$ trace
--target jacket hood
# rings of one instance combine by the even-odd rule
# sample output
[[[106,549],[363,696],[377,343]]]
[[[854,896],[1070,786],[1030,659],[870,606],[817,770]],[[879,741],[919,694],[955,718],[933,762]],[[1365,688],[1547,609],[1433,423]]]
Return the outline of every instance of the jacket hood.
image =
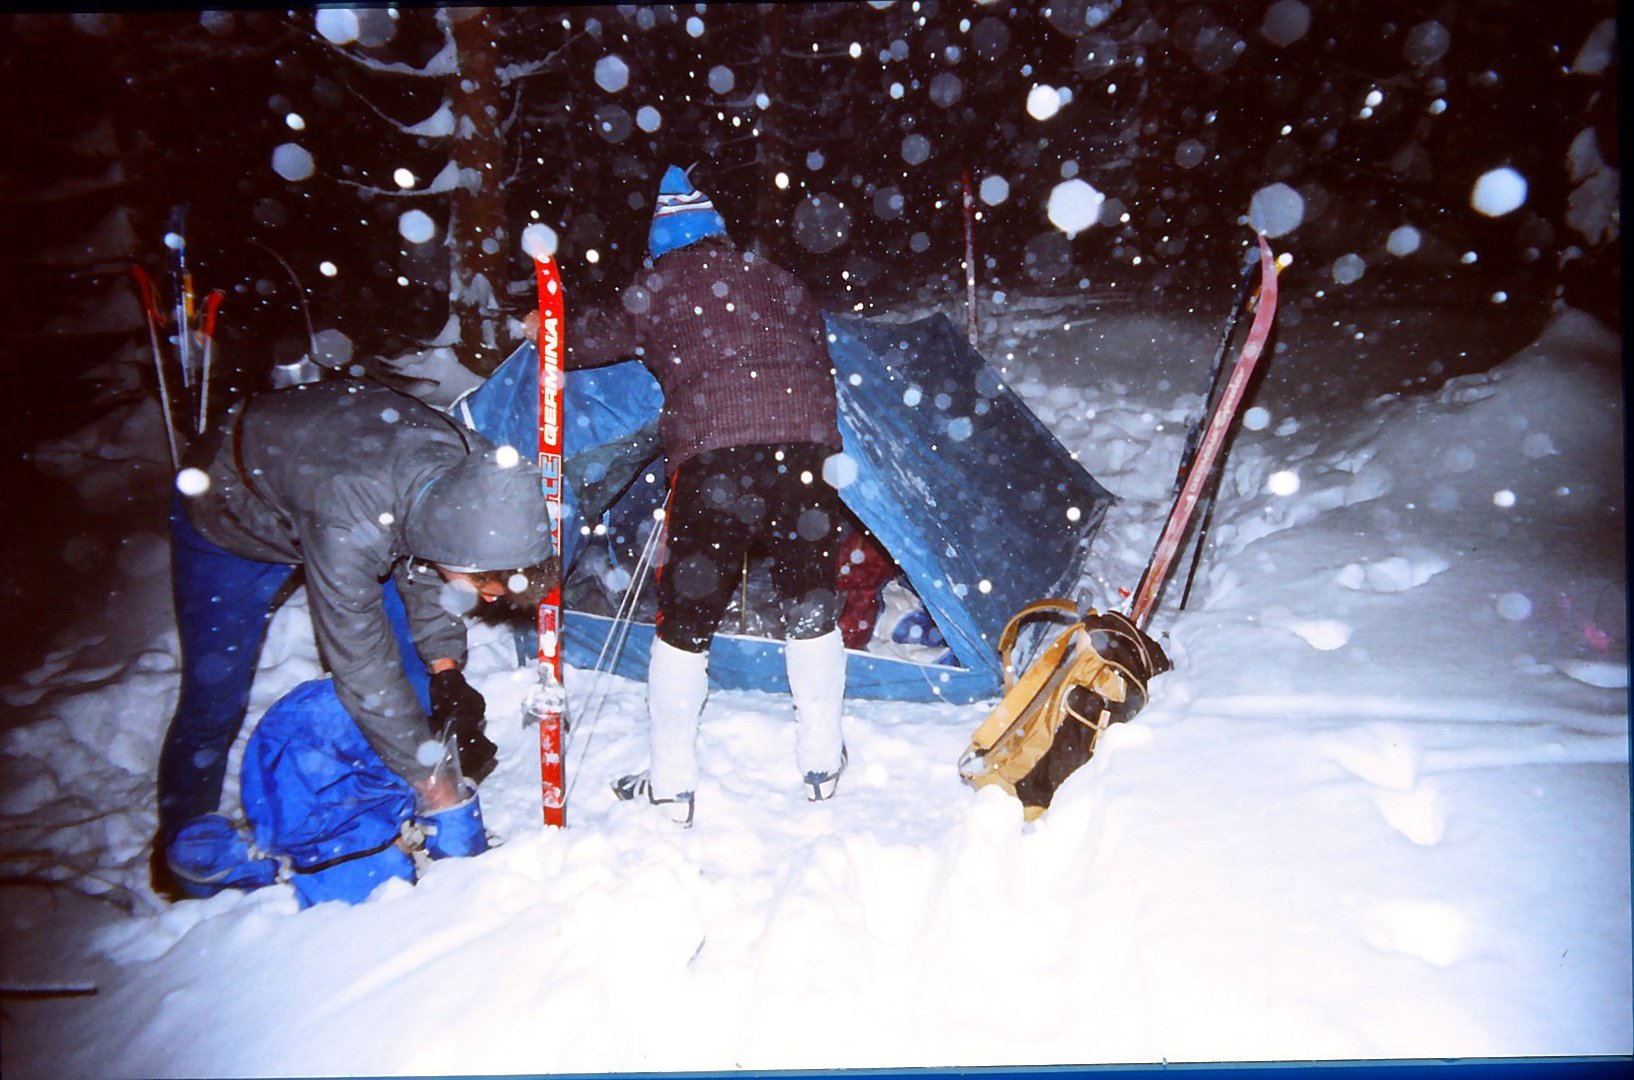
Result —
[[[470,572],[521,568],[541,563],[554,554],[548,510],[539,470],[509,447],[479,449],[474,446],[470,454],[432,476],[419,491],[406,516],[404,531],[410,555],[455,571]]]

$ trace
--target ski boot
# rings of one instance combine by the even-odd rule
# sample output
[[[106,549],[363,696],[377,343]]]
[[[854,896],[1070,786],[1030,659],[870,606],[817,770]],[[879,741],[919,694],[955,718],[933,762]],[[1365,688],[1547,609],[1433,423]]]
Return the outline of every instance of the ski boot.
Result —
[[[612,787],[615,796],[621,801],[631,801],[644,794],[648,802],[672,822],[684,828],[689,828],[693,825],[694,805],[694,791],[681,792],[667,798],[655,797],[647,772],[642,772],[621,777],[613,782]]]
[[[803,781],[806,786],[808,801],[816,802],[828,800],[835,794],[839,777],[843,774],[848,764],[848,752],[842,744],[839,766],[831,772],[819,772],[815,771],[803,773]]]

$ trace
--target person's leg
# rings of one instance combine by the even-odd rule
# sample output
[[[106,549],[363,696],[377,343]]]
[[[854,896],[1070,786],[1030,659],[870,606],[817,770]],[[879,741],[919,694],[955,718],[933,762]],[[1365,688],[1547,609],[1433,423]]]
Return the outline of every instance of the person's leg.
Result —
[[[837,620],[841,606],[836,563],[841,536],[842,511],[836,492],[822,478],[822,464],[832,451],[819,446],[795,445],[783,448],[783,469],[769,475],[768,500],[773,509],[767,540],[774,586],[782,604],[787,671],[796,717],[796,758],[810,797],[817,800],[831,796],[847,759],[841,729],[846,660]]]
[[[707,653],[694,653],[671,646],[661,638],[654,638],[648,672],[648,707],[650,723],[650,761],[649,776],[655,798],[694,794],[698,783],[696,744],[699,721],[708,690]]]
[[[841,724],[847,659],[838,629],[813,638],[788,638],[785,642],[786,665],[796,719],[796,761],[809,797],[815,801],[831,797],[848,760]]]
[[[181,647],[181,689],[178,704],[162,745],[157,778],[160,839],[167,842],[189,819],[216,809],[220,799],[229,751],[244,719],[255,669],[273,606],[296,567],[244,559],[218,547],[194,531],[178,501],[171,512],[173,594]]]
[[[704,454],[684,464],[676,476],[667,520],[666,556],[658,578],[659,617],[648,673],[648,702],[651,732],[650,796],[656,801],[684,796],[688,810],[699,779],[695,748],[698,725],[708,688],[708,649],[734,590],[749,531],[743,526],[742,513],[754,514],[754,506],[739,506],[744,489],[737,467],[737,454],[726,451]]]
[[[752,538],[764,527],[765,509],[763,497],[745,478],[745,463],[753,461],[752,448],[733,448],[703,453],[683,464],[675,476],[665,524],[664,557],[657,576],[658,637],[679,650],[706,653],[737,587],[744,557]]]

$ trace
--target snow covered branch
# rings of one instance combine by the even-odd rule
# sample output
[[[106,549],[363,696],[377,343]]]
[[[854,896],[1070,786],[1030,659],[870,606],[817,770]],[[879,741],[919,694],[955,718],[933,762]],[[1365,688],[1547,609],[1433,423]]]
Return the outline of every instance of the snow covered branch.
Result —
[[[444,78],[459,74],[459,55],[451,24],[446,11],[439,9],[435,20],[443,36],[443,44],[436,54],[420,66],[407,63],[396,63],[376,59],[355,51],[321,33],[308,33],[313,39],[320,42],[332,52],[367,70],[380,73],[420,78]]]
[[[458,52],[452,40],[448,40],[436,54],[422,66],[377,60],[320,38],[326,46],[336,54],[370,71],[414,77],[443,78],[458,74]]]
[[[444,194],[460,189],[474,192],[482,186],[482,176],[474,169],[463,169],[451,160],[429,183],[422,187],[408,188],[384,188],[344,178],[335,177],[335,182],[353,189],[365,195],[392,198],[412,198]]]
[[[514,82],[540,74],[550,69],[563,52],[586,35],[587,31],[582,30],[572,36],[559,47],[540,59],[523,63],[501,66],[495,72],[502,86],[508,86]]]
[[[366,96],[353,87],[347,86],[347,90],[374,115],[403,134],[428,138],[442,138],[455,133],[451,106],[446,95],[437,109],[424,119],[411,124],[403,122],[387,114]]]

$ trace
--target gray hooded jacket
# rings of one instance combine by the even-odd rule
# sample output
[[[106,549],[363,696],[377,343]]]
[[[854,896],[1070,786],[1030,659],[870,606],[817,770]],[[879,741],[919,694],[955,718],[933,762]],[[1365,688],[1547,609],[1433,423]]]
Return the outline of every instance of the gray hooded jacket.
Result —
[[[547,512],[538,471],[526,455],[512,455],[409,396],[371,384],[345,380],[298,386],[251,398],[230,410],[219,444],[199,466],[209,474],[209,489],[186,502],[189,519],[206,539],[247,559],[304,566],[313,627],[340,699],[387,766],[411,781],[429,772],[415,754],[430,732],[401,666],[379,587],[389,573],[397,582],[420,658],[466,660],[464,621],[441,605],[443,583],[433,572],[410,569],[411,558],[465,570],[502,570],[542,563],[552,553]]]

